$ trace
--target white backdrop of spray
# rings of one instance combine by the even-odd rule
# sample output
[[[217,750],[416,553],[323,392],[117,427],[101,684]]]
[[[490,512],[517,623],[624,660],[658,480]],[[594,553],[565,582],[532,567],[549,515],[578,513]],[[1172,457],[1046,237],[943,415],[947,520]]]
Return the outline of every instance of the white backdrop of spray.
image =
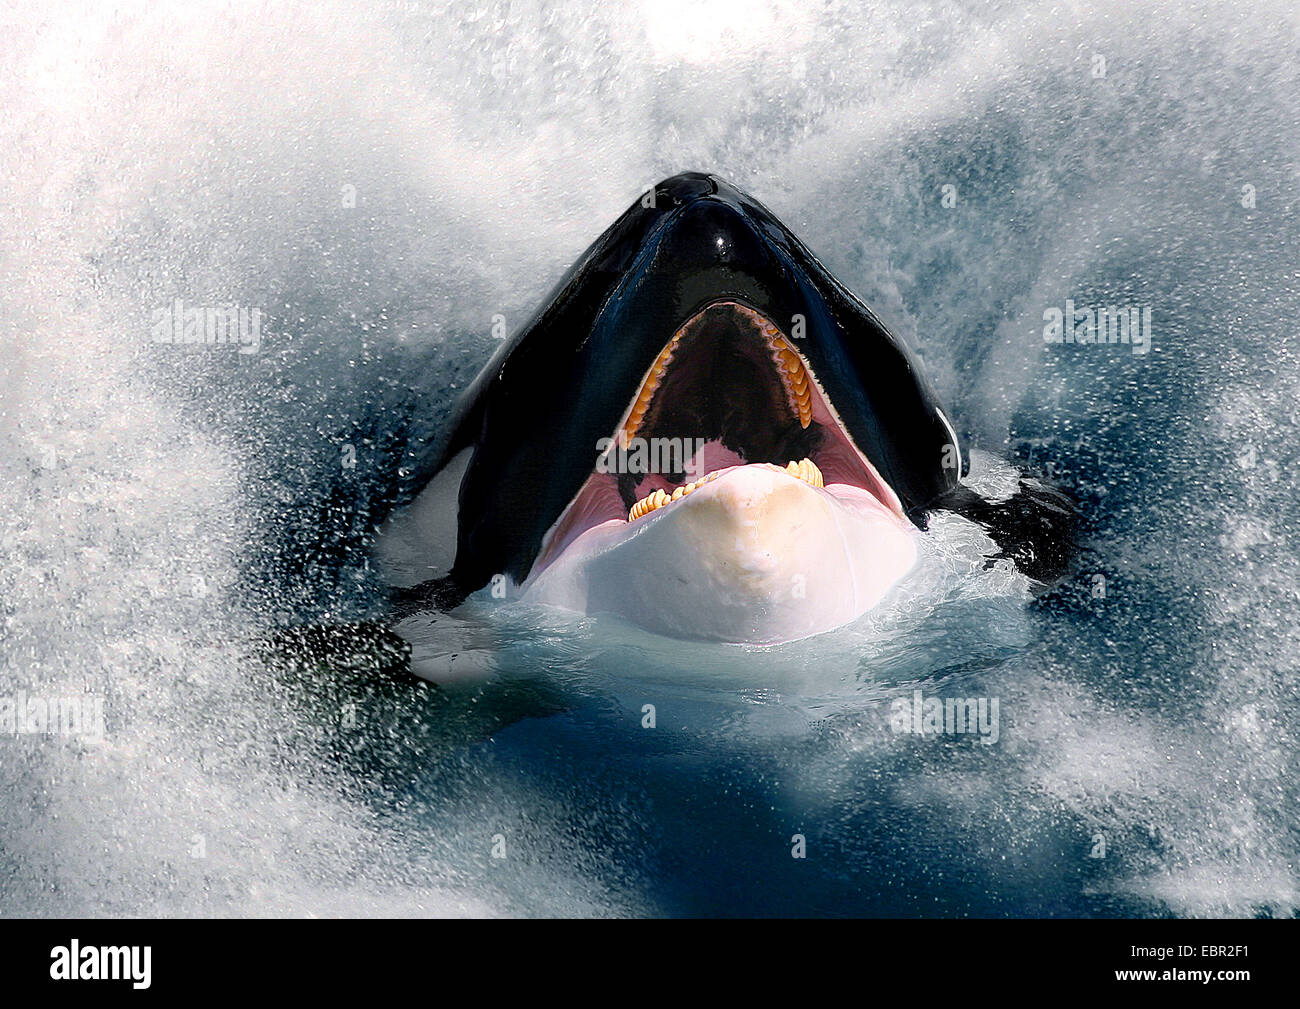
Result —
[[[1102,885],[1182,914],[1284,912],[1296,904],[1295,686],[1296,510],[1290,496],[1297,375],[1291,326],[1297,302],[1296,12],[1291,4],[1136,9],[1133,5],[716,3],[500,4],[74,3],[4,14],[0,165],[8,206],[0,225],[0,413],[3,695],[102,697],[108,717],[104,742],[26,734],[0,740],[0,902],[7,913],[587,913],[654,908],[608,886],[580,854],[499,886],[455,853],[482,825],[470,804],[432,835],[403,838],[284,733],[294,705],[255,674],[250,650],[276,601],[245,590],[259,516],[276,508],[255,443],[224,424],[234,409],[259,417],[342,382],[329,336],[299,313],[304,303],[338,327],[447,365],[430,414],[492,349],[491,317],[518,324],[585,245],[653,181],[679,170],[713,170],[757,195],[917,348],[964,432],[987,450],[1008,455],[1027,433],[1069,440],[1079,482],[1108,501],[1096,542],[1116,588],[1145,581],[1165,592],[1119,608],[1129,632],[1083,628],[1035,650],[1002,690],[1030,711],[996,769],[917,774],[909,794],[992,819],[1054,810],[1119,837],[1149,831],[1151,849]],[[1051,356],[1039,337],[1042,309],[1088,294],[1150,304],[1166,322],[1150,360]],[[262,307],[269,321],[260,354],[149,345],[150,313],[175,299]],[[1122,646],[1182,615],[1203,632],[1145,676],[1187,677],[1155,713],[1116,700],[1133,658]],[[242,368],[270,401],[195,409]],[[848,781],[820,785],[828,810],[852,805]],[[1002,843],[1014,853],[1026,838],[1012,825]],[[534,814],[525,793],[497,800]]]

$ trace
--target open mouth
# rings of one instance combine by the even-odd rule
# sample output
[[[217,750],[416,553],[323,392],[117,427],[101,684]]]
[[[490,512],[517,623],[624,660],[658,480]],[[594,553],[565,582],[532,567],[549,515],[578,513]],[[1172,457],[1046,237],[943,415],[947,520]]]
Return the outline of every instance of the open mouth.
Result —
[[[736,300],[718,300],[701,309],[673,333],[646,374],[586,482],[546,536],[533,573],[539,572],[585,531],[609,523],[637,524],[653,520],[704,486],[739,467],[758,466],[777,469],[843,502],[881,508],[901,520],[905,517],[899,498],[853,441],[795,341],[767,317]]]

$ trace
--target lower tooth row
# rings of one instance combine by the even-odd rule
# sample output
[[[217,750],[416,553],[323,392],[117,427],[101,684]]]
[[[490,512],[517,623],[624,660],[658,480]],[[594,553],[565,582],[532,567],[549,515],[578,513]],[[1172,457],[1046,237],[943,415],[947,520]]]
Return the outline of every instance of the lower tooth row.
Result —
[[[698,487],[713,480],[718,474],[715,472],[689,484],[678,486],[670,495],[662,489],[655,490],[635,503],[629,511],[628,522],[633,521],[678,499],[687,496]],[[772,467],[795,477],[817,488],[825,486],[820,469],[810,459],[805,458],[797,462],[791,461],[782,469],[776,466]]]
[[[632,521],[671,502],[690,494],[693,490],[707,482],[711,481],[717,476],[715,472],[689,484],[678,486],[670,495],[661,489],[657,490],[637,501],[631,508],[628,521]]]

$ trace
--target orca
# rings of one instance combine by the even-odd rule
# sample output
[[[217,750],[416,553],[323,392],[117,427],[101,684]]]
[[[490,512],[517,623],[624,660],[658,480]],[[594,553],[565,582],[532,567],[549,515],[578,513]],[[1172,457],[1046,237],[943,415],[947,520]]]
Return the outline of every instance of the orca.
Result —
[[[593,614],[609,612],[656,633],[678,638],[764,644],[794,640],[845,625],[876,605],[912,569],[931,511],[951,508],[983,524],[1006,555],[1039,580],[1060,569],[1071,508],[1063,495],[1028,481],[1009,502],[987,502],[961,484],[970,467],[967,451],[913,352],[760,203],[714,174],[684,173],[664,180],[631,206],[575,263],[537,314],[500,348],[461,397],[428,472],[433,478],[414,506],[426,570],[450,569],[394,597],[400,613],[423,607],[451,608],[485,585],[496,595]]]

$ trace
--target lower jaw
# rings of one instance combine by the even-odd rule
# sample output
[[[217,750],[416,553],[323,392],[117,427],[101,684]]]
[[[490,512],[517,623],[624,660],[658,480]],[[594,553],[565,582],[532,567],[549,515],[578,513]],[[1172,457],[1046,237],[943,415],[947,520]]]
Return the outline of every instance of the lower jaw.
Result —
[[[609,521],[584,532],[542,571],[524,582],[522,600],[592,614],[611,613],[652,632],[681,639],[772,644],[818,634],[851,622],[876,605],[915,563],[917,533],[862,489],[841,485],[818,489],[770,467],[742,467],[687,496],[630,523]]]

